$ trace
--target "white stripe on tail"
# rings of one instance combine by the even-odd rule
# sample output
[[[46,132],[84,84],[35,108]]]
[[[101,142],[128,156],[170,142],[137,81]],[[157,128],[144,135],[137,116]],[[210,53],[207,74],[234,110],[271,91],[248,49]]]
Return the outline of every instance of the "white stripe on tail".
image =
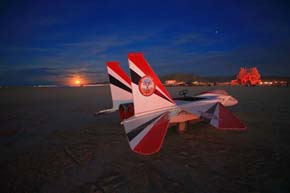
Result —
[[[109,78],[110,88],[112,100],[113,107],[111,109],[107,109],[99,111],[100,112],[95,113],[95,115],[101,115],[101,114],[114,112],[118,110],[120,104],[131,103],[132,103],[133,99],[131,85],[131,81],[127,74],[123,71],[118,62],[107,62],[107,71]]]
[[[132,90],[134,107],[136,117],[137,115],[149,113],[155,111],[167,109],[175,107],[175,103],[172,98],[164,87],[161,82],[148,63],[145,59],[142,53],[128,53],[128,60],[130,69]]]
[[[110,86],[111,93],[113,106],[112,109],[118,110],[120,104],[128,103],[132,102],[132,94],[131,83],[130,79],[124,71],[123,71],[118,62],[107,62],[107,71],[109,76]]]

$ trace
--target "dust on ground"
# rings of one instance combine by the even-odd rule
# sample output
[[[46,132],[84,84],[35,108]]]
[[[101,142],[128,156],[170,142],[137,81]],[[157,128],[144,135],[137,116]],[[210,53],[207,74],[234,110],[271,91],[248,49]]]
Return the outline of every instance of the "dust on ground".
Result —
[[[91,87],[89,88],[10,88],[0,89],[0,145],[1,157],[0,162],[1,192],[31,192],[66,192],[70,193],[79,192],[125,193],[166,192],[258,192],[289,192],[290,153],[290,109],[290,88],[234,87],[224,87],[228,92],[239,100],[239,104],[229,109],[248,126],[247,132],[229,131],[220,131],[204,123],[192,124],[185,135],[176,134],[174,126],[169,129],[162,148],[160,152],[152,156],[143,156],[133,153],[130,149],[123,129],[119,122],[118,113],[94,117],[92,113],[105,108],[111,108],[109,87]],[[214,87],[189,87],[191,95]],[[176,95],[182,87],[173,87],[168,89],[172,95]]]

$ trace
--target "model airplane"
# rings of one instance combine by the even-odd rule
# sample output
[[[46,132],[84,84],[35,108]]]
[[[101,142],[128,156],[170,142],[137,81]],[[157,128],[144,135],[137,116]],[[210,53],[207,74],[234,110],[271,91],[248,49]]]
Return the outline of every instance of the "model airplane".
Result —
[[[102,110],[96,114],[102,114],[119,110],[121,121],[125,128],[130,147],[134,152],[145,155],[150,155],[159,151],[161,147],[167,131],[169,124],[179,124],[179,130],[184,131],[187,121],[198,120],[205,121],[215,127],[220,129],[235,130],[245,130],[246,126],[228,110],[224,106],[232,106],[238,103],[236,99],[223,90],[216,90],[204,92],[191,97],[186,96],[177,98],[172,98],[169,94],[144,57],[142,53],[129,53],[128,58],[131,80],[119,66],[117,62],[107,62],[107,69],[109,76],[111,93],[112,97],[113,105],[112,109]]]

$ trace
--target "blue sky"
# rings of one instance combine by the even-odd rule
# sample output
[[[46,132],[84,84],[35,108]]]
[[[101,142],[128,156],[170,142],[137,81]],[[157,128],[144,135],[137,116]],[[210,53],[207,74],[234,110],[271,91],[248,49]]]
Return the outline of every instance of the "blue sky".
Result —
[[[46,1],[37,0],[33,1],[0,1],[0,85],[60,84],[65,84],[74,76],[84,77],[88,82],[93,82],[106,80],[105,67],[105,62],[111,60],[120,61],[123,68],[128,70],[127,57],[128,52],[143,52],[151,65],[159,75],[175,72],[188,72],[204,76],[215,75],[234,75],[243,66],[249,67],[254,66],[258,67],[262,75],[271,75],[290,76],[290,4],[286,1],[206,1],[188,1],[184,0],[174,1],[112,1],[108,0],[76,1]]]

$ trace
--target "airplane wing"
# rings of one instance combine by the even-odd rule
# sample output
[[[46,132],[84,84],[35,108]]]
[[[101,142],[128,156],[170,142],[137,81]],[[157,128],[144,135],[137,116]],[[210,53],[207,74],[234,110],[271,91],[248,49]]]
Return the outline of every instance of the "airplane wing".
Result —
[[[125,130],[130,147],[134,152],[145,155],[150,155],[159,151],[161,147],[166,134],[169,123],[169,112],[160,112],[156,113],[152,113],[138,117],[134,116],[128,119],[123,122]]]
[[[204,117],[211,125],[217,128],[225,130],[245,130],[247,129],[245,125],[230,111],[226,108],[220,103],[217,103],[209,109],[208,110],[206,113],[207,114],[213,114],[213,116],[208,119],[208,117]]]
[[[212,104],[202,103],[198,103],[197,105],[189,107],[184,108],[182,109],[188,112],[199,116],[204,121],[219,129],[226,130],[246,130],[247,128],[244,123],[243,123],[230,111],[226,108],[220,103],[216,103]]]

